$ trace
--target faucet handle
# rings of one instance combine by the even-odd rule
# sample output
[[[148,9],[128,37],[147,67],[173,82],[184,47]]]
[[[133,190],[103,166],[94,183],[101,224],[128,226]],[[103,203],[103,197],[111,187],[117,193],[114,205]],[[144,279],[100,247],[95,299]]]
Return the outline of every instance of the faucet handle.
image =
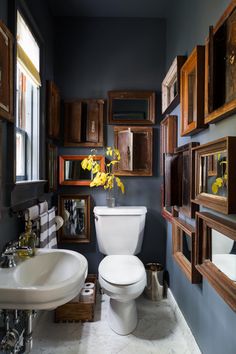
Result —
[[[15,254],[17,246],[18,246],[18,241],[9,241],[5,246],[3,251],[2,254],[4,256],[11,255]]]

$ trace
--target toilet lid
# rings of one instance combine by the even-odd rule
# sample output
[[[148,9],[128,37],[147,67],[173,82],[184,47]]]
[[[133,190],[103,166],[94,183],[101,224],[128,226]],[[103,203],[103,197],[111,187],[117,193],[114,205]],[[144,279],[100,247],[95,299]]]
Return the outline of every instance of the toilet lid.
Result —
[[[111,255],[105,257],[101,262],[99,266],[99,273],[104,280],[111,283],[119,285],[126,285],[133,284],[138,282],[142,279],[145,274],[145,269],[143,264],[136,256],[130,255]]]

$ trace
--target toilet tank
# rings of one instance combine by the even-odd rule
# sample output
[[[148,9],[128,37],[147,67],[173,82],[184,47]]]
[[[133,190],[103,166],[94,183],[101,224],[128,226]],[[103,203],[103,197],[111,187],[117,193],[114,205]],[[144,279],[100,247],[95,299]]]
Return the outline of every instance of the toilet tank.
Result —
[[[102,207],[96,206],[94,210],[95,223],[97,239],[99,250],[103,255],[137,255],[141,250],[145,224],[145,220],[147,211],[146,207],[139,206],[137,207],[113,207],[115,208]]]

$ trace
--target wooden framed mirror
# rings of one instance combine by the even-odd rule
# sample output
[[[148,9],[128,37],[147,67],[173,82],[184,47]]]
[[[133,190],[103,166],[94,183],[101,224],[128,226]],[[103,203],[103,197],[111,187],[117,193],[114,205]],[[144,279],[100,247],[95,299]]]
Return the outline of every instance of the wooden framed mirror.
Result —
[[[178,117],[174,115],[168,115],[161,121],[160,126],[161,131],[160,133],[160,137],[161,141],[160,146],[160,174],[163,175],[163,154],[168,153],[170,154],[173,153],[177,145],[177,135]]]
[[[178,213],[176,209],[173,207],[166,207],[164,204],[164,187],[165,186],[161,185],[161,213],[162,217],[166,219],[168,221],[172,223],[174,218],[174,217],[178,217]]]
[[[116,124],[139,125],[148,125],[155,124],[156,98],[155,91],[108,91],[109,117],[109,124]]]
[[[179,218],[174,218],[172,222],[172,234],[173,256],[174,258],[188,279],[192,283],[197,283],[201,282],[201,274],[197,270],[195,266],[196,261],[195,259],[196,255],[195,250],[195,228],[191,225],[188,224],[183,220]]]
[[[59,215],[63,216],[64,222],[63,227],[58,231],[59,237],[59,243],[90,243],[90,195],[59,195],[58,205]]]
[[[81,165],[82,160],[88,156],[86,155],[73,155],[75,156],[67,155],[60,155],[59,158],[59,185],[64,185],[89,186],[91,181],[93,177],[92,171],[84,170]],[[105,157],[101,155],[94,156],[94,160],[99,161],[102,172],[105,168]]]
[[[196,268],[208,281],[229,306],[236,312],[236,251],[235,247],[236,235],[236,224],[232,222],[206,212],[201,213],[197,212],[196,215],[197,228],[196,241]]]
[[[225,137],[209,143],[193,148],[195,156],[195,197],[193,202],[226,214],[236,213],[236,167],[235,169],[236,161],[235,153],[236,149],[236,137]],[[209,170],[209,165],[212,168]]]

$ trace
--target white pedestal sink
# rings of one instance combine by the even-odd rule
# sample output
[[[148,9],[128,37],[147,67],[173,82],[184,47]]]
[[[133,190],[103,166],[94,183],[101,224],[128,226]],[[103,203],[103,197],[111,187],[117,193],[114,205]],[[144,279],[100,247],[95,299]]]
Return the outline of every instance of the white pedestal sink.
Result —
[[[58,249],[38,249],[34,257],[19,262],[15,268],[0,268],[0,309],[42,310],[48,310],[53,309],[69,301],[77,295],[81,289],[87,276],[88,266],[86,258],[82,255],[74,251]]]

